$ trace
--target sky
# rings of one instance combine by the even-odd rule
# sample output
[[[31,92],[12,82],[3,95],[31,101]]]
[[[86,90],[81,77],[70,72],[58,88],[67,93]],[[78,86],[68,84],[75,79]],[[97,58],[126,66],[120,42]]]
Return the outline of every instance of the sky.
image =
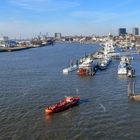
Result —
[[[101,35],[108,34],[110,31],[113,35],[118,33],[118,28],[123,27],[127,28],[127,32],[132,32],[132,27],[140,27],[140,0],[1,0],[0,9],[0,35],[6,35],[15,38],[21,37],[26,38],[38,35],[41,31],[42,34],[48,34],[48,36],[53,36],[56,31],[62,33],[62,36],[69,35]]]

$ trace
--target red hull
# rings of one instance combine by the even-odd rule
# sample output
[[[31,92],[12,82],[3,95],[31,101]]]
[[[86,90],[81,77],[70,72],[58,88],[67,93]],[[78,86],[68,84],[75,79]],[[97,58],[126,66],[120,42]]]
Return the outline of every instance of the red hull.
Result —
[[[76,97],[68,97],[64,98],[64,100],[58,103],[53,105],[46,108],[45,111],[47,114],[60,112],[61,111],[65,110],[78,104],[80,99],[80,97],[78,96]]]
[[[89,68],[79,68],[77,72],[79,76],[80,74],[80,76],[87,75],[94,75],[95,73],[95,71],[93,69]]]
[[[88,73],[88,69],[84,68],[79,68],[78,73],[80,75],[87,75]]]

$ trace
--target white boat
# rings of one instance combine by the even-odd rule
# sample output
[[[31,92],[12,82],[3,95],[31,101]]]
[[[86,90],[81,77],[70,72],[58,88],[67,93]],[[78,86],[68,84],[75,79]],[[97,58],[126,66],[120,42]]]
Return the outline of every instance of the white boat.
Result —
[[[83,61],[79,66],[79,68],[88,67],[90,67],[92,65],[93,61],[93,60],[88,57],[87,59],[86,57],[84,61],[83,59]]]
[[[111,57],[116,55],[116,51],[115,48],[117,47],[115,47],[113,39],[109,33],[109,36],[108,36],[104,45],[104,49],[103,53],[106,55],[110,56]]]
[[[77,73],[80,75],[87,75],[89,71],[90,67],[91,68],[93,61],[94,60],[92,60],[88,57],[86,58],[85,58],[81,60],[81,64],[79,66]]]
[[[115,48],[112,40],[109,40],[109,41],[105,43],[104,52],[110,53],[114,53],[115,52]]]
[[[63,69],[63,74],[67,74],[72,71],[74,71],[78,69],[78,65],[75,65],[71,66],[67,68]]]
[[[123,56],[122,58],[121,56],[121,60],[120,63],[118,67],[118,74],[123,74],[127,75],[128,74],[128,70],[131,70],[132,69],[131,66],[130,58],[125,56]],[[130,72],[129,73],[130,75]]]
[[[109,54],[105,54],[103,58],[101,60],[98,66],[99,66],[99,69],[102,70],[106,69],[109,64],[111,61],[112,60],[110,56],[107,55]]]
[[[79,65],[78,72],[77,70],[78,75],[94,75],[97,69],[98,60],[97,62],[97,60],[93,60],[89,57],[88,57]]]
[[[127,67],[125,63],[120,63],[118,67],[118,74],[121,75],[126,75],[127,73]]]

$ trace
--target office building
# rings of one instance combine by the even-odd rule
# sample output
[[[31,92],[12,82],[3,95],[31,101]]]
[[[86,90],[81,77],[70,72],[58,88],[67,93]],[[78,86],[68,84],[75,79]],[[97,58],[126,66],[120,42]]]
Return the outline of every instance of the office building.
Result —
[[[61,40],[61,33],[55,33],[55,39],[59,40],[60,38]]]
[[[127,28],[119,28],[119,36],[123,36],[127,34],[126,29]]]
[[[132,29],[132,34],[135,35],[139,35],[139,28],[136,27]]]

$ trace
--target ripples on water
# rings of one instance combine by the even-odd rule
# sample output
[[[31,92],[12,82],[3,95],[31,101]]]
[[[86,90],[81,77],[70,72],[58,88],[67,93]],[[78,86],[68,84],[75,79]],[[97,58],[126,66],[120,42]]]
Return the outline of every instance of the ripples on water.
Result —
[[[62,69],[68,66],[70,60],[73,59],[75,60],[89,53],[96,51],[100,47],[96,45],[62,44],[55,44],[57,45],[40,48],[25,50],[19,52],[1,53],[0,56],[0,119],[0,140],[78,140],[94,140],[92,139],[101,140],[132,140],[136,140],[140,138],[140,129],[139,125],[140,119],[140,104],[132,101],[128,101],[127,94],[127,87],[128,79],[125,77],[118,77],[117,73],[118,61],[113,60],[108,69],[104,71],[98,71],[96,75],[92,77],[79,77],[74,71],[68,75],[62,75]],[[44,108],[48,105],[55,103],[61,100],[66,95],[81,95],[81,100],[79,105],[70,109],[47,117],[44,113]],[[139,79],[140,75],[139,64],[140,56],[134,56],[135,60],[133,61],[136,72],[136,90],[140,92],[139,85],[140,81]]]

